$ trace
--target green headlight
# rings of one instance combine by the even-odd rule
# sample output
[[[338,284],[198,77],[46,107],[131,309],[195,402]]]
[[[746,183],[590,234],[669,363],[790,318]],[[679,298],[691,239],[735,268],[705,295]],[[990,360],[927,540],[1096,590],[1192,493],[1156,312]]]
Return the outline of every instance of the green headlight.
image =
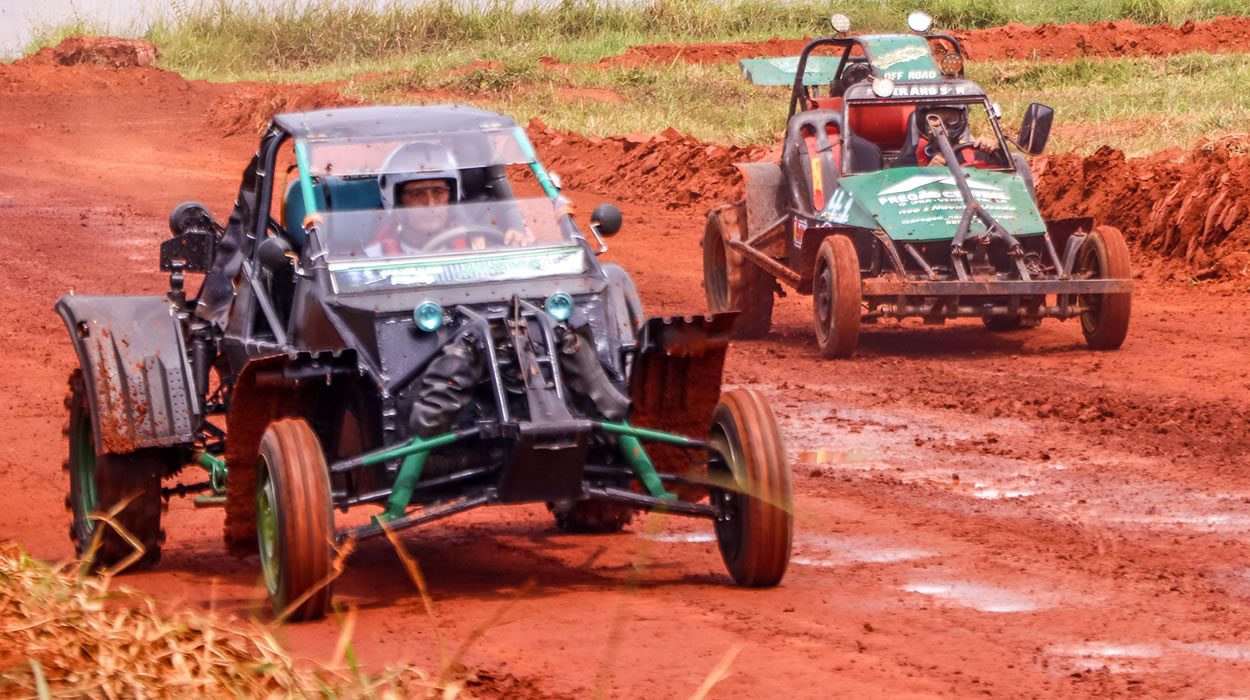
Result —
[[[558,292],[553,294],[546,300],[545,307],[549,314],[559,321],[565,321],[570,317],[574,305],[573,300],[570,295],[562,292]]]
[[[443,319],[443,310],[438,304],[431,302],[423,302],[414,311],[414,319],[417,327],[424,331],[431,332],[436,330],[441,326]]]

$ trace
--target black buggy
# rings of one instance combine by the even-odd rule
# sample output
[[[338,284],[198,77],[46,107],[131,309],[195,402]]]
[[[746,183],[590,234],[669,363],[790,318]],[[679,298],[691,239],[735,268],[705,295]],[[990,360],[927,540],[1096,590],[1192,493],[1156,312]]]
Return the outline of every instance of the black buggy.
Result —
[[[732,315],[644,320],[637,294],[625,270],[595,259],[620,224],[620,212],[605,204],[591,216],[592,245],[580,231],[522,129],[505,116],[458,106],[350,108],[277,116],[246,169],[232,215],[223,227],[200,204],[183,203],[171,215],[172,238],[161,245],[160,265],[170,273],[170,292],[156,297],[64,296],[55,307],[67,325],[81,367],[69,378],[69,454],[71,537],[81,555],[97,540],[96,564],[154,563],[160,554],[162,499],[196,492],[196,506],[225,508],[225,540],[234,552],[258,551],[274,609],[307,620],[328,610],[335,543],[429,522],[482,505],[546,501],[560,527],[578,531],[619,531],[637,509],[713,519],[722,556],[735,583],[747,586],[775,586],[788,563],[792,528],[790,471],[775,416],[762,396],[747,389],[719,392]],[[433,177],[451,193],[419,210],[401,205],[395,186]],[[334,511],[361,505],[382,507],[374,516],[336,527]],[[168,480],[189,464],[205,470],[202,483]],[[206,273],[194,299],[183,290],[186,273]],[[539,196],[517,197],[512,185],[522,183]],[[99,516],[124,504],[112,527]]]

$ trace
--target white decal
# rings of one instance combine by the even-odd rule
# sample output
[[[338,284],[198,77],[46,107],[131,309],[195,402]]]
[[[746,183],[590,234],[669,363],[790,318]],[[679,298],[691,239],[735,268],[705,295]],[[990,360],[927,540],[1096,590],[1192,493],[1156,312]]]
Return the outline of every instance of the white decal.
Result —
[[[836,191],[822,214],[822,218],[835,223],[847,223],[853,202],[853,198],[850,192],[844,189],[840,189]]]
[[[874,57],[873,63],[876,67],[883,70],[897,64],[910,61],[932,55],[926,46],[906,46],[886,53],[878,57]]]

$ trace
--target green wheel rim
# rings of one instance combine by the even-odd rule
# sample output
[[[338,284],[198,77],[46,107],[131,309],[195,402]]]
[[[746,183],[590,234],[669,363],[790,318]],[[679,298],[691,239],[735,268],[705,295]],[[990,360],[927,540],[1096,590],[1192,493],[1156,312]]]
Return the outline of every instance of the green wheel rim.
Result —
[[[278,527],[276,513],[276,497],[267,462],[262,457],[258,466],[256,499],[257,505],[257,526],[259,551],[263,574],[270,596],[276,596],[278,592],[279,577],[278,546]]]
[[[94,480],[95,462],[96,460],[90,421],[82,418],[76,427],[75,463],[73,467],[78,482],[77,497],[77,506],[81,515],[81,521],[86,534],[91,536],[97,523],[88,516],[96,510],[97,500],[96,486]]]

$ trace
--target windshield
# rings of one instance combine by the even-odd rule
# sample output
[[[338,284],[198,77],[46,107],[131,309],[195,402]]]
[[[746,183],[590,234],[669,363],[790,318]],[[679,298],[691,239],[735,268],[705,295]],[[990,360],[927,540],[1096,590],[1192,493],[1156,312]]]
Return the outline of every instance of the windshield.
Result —
[[[348,176],[381,173],[388,164],[419,170],[440,170],[450,161],[460,168],[477,168],[495,165],[530,163],[528,144],[518,140],[519,126],[494,130],[477,129],[445,132],[417,132],[404,136],[389,135],[381,139],[355,138],[307,141],[309,156],[309,174],[313,176]],[[402,157],[406,145],[410,153],[420,153],[397,162],[391,156]]]
[[[546,276],[579,274],[585,271],[585,256],[566,219],[559,220],[553,201],[541,198],[454,204],[328,212],[322,218],[321,235],[337,292],[362,291],[399,287],[529,279]]]

